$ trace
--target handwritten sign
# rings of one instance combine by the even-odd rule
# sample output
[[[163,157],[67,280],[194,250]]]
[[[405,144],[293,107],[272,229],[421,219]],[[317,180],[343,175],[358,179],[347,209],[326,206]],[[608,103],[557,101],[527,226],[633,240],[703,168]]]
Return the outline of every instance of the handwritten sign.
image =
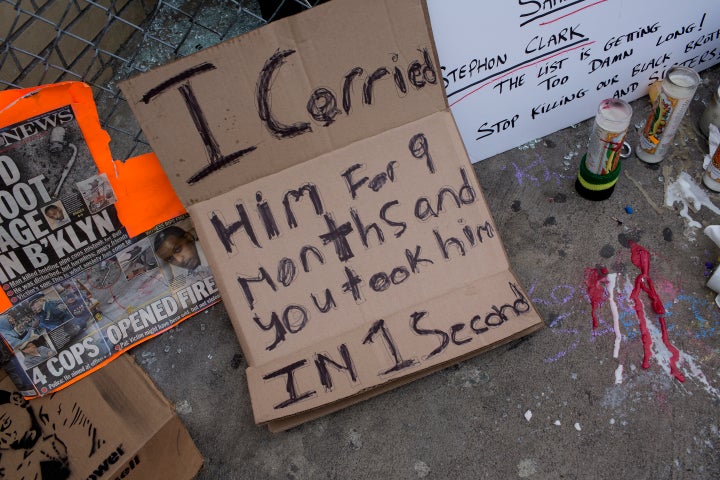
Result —
[[[421,0],[369,1],[336,0],[131,80],[122,87],[193,220],[249,365],[247,373],[255,420],[282,429],[296,421],[396,386],[540,328],[543,324],[509,267],[507,257],[440,86],[436,57]]]
[[[441,67],[441,73],[449,102],[472,162],[476,162],[594,116],[600,101],[606,98],[621,98],[630,101],[647,94],[649,85],[662,78],[669,67],[680,63],[699,72],[720,62],[720,4],[715,0],[700,0],[682,3],[671,0],[657,0],[650,3],[626,0],[595,0],[551,1],[519,0],[492,6],[491,14],[486,3],[469,0],[427,0],[428,8]]]
[[[441,112],[236,189],[211,201],[191,206],[191,213],[205,229],[200,233],[217,253],[216,276],[225,280],[225,304],[241,334],[240,341],[261,381],[251,383],[251,396],[259,402],[253,406],[259,422],[313,408],[349,394],[443,362],[529,329],[538,321],[526,297],[511,274],[497,231],[466,158],[449,112]],[[314,377],[286,391],[286,385],[302,365],[313,366]],[[337,387],[333,377],[349,375],[349,382]],[[300,395],[301,388],[315,393]],[[277,399],[271,409],[267,399]]]

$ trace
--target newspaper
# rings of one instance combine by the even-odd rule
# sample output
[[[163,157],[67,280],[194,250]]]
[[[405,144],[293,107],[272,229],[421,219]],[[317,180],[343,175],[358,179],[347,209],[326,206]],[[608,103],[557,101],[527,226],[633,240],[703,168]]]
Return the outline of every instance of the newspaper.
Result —
[[[180,214],[132,238],[119,218],[116,194],[106,172],[99,171],[77,118],[77,113],[71,104],[0,128],[0,284],[11,305],[0,317],[0,348],[5,370],[26,398],[46,395],[86,375],[134,345],[171,328],[180,321],[218,301],[220,296],[188,214]]]

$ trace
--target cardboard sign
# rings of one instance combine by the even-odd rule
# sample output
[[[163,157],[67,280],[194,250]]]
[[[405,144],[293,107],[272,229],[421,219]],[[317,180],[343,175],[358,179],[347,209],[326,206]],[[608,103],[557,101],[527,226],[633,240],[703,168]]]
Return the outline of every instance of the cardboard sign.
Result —
[[[679,64],[701,71],[720,62],[720,4],[715,0],[699,0],[684,3],[673,0],[655,0],[651,3],[627,0],[528,1],[506,2],[492,6],[492,13],[488,15],[488,3],[474,0],[427,0],[429,13],[449,103],[472,161],[476,162],[594,116],[601,101],[607,98],[621,98],[629,102],[648,94],[649,85],[663,78],[668,67]]]
[[[204,461],[184,426],[168,402],[131,357],[124,355],[92,376],[53,395],[28,402],[17,392],[9,378],[5,377],[0,383],[0,417],[4,423],[0,439],[0,476],[19,480],[46,479],[58,480],[171,478],[181,480],[194,478]]]
[[[408,381],[540,328],[543,324],[511,271],[499,236],[443,96],[432,40],[421,0],[355,2],[337,0],[129,80],[121,86],[195,224],[249,365],[247,373],[255,420],[280,430]]]

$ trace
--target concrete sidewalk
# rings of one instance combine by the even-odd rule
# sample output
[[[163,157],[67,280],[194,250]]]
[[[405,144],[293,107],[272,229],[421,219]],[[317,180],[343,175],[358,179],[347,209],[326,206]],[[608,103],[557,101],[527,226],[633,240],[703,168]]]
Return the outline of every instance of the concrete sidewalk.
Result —
[[[584,152],[591,124],[589,120],[474,165],[513,268],[548,327],[528,337],[342,411],[276,435],[253,423],[244,370],[246,365],[222,303],[131,351],[175,406],[206,460],[200,479],[455,479],[718,479],[720,474],[720,349],[720,310],[714,303],[715,294],[705,286],[707,272],[717,263],[720,251],[698,228],[691,228],[676,208],[664,207],[664,190],[684,171],[701,184],[702,159],[709,146],[695,125],[720,78],[720,66],[701,73],[703,80],[666,160],[655,166],[643,164],[634,155],[626,160],[614,195],[605,202],[588,202],[577,195],[573,187],[579,161]],[[683,383],[670,376],[669,354],[660,337],[660,328],[646,295],[642,295],[654,343],[649,369],[641,368],[643,353],[638,320],[629,296],[639,271],[630,260],[630,242],[636,242],[651,253],[650,276],[667,311],[669,341],[679,349]],[[615,337],[609,301],[600,306],[600,326],[594,332],[584,276],[586,268],[605,265],[615,280],[622,343],[614,359]],[[646,96],[633,103],[634,114],[628,139],[633,146],[650,106]],[[707,208],[689,214],[703,225],[720,224],[720,217]],[[709,192],[710,199],[720,207],[720,194]]]

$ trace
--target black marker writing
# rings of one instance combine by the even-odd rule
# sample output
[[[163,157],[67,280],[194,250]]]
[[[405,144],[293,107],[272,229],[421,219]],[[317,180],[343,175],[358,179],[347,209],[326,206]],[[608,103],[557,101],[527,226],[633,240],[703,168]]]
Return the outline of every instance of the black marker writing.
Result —
[[[324,258],[321,253],[316,247],[310,245],[306,245],[301,248],[300,253],[300,257],[304,272],[310,272],[310,267],[308,261],[308,252],[314,255],[316,259],[321,265],[325,263]]]
[[[337,107],[337,101],[333,92],[326,88],[318,88],[312,92],[307,104],[307,111],[311,114],[312,118],[326,127],[330,125],[341,111]]]
[[[522,87],[525,83],[525,74],[518,75],[513,75],[508,78],[499,80],[492,88],[497,90],[499,95],[506,91],[510,91],[516,88]]]
[[[236,204],[236,209],[238,214],[239,220],[226,226],[216,213],[212,213],[210,221],[214,228],[217,237],[225,248],[226,252],[231,253],[234,243],[231,237],[238,231],[243,230],[247,235],[250,240],[256,247],[260,247],[251,224],[244,207],[242,204]]]
[[[385,172],[380,172],[370,181],[369,186],[375,192],[379,191],[382,187],[387,181],[391,182],[395,182],[395,173],[394,169],[398,162],[393,160],[388,162],[386,166]]]
[[[663,37],[662,35],[658,37],[655,45],[659,46],[664,43],[672,41],[680,37],[691,33],[696,30],[697,26],[693,21],[692,23],[680,27],[673,32],[667,34]]]
[[[378,292],[386,291],[392,285],[397,285],[402,283],[409,278],[410,274],[407,268],[402,266],[394,267],[389,275],[384,272],[379,272],[372,275],[369,282],[369,286],[373,291]]]
[[[500,120],[489,126],[487,122],[485,122],[477,129],[477,133],[481,134],[480,136],[476,137],[476,141],[496,133],[500,133],[506,130],[515,128],[516,123],[519,118],[519,114],[515,114],[513,117]]]
[[[332,378],[328,369],[328,364],[332,366],[337,370],[341,371],[343,370],[347,372],[353,382],[357,382],[357,374],[346,344],[341,344],[338,348],[343,363],[338,362],[323,354],[315,354],[315,364],[319,375],[320,381],[324,388],[328,391],[332,390],[333,386]]]
[[[291,138],[306,132],[313,131],[308,122],[298,122],[288,125],[283,124],[274,118],[271,110],[270,87],[272,82],[273,76],[278,68],[285,63],[285,58],[295,53],[295,50],[276,51],[266,62],[261,71],[257,82],[256,91],[256,98],[259,117],[265,124],[269,132],[277,138]]]
[[[246,277],[238,276],[237,281],[240,285],[242,291],[249,306],[250,310],[254,310],[254,302],[255,298],[250,288],[250,284],[264,282],[275,292],[278,290],[269,274],[263,267],[259,267],[257,277]]]
[[[295,334],[301,331],[307,324],[309,320],[309,315],[306,309],[302,306],[293,304],[284,308],[281,316],[274,311],[271,314],[269,324],[264,324],[258,314],[253,315],[254,323],[264,331],[275,331],[275,338],[273,343],[266,347],[266,350],[271,351],[275,349],[280,343],[286,340],[286,333]]]
[[[377,239],[377,244],[382,245],[385,240],[383,232],[378,225],[374,222],[368,225],[364,225],[356,209],[352,208],[350,210],[350,214],[356,229],[360,236],[363,246],[367,248],[369,247],[368,239],[368,235],[370,231],[374,232]]]
[[[616,37],[614,36],[610,37],[606,42],[604,46],[604,51],[607,51],[620,45],[638,40],[651,33],[655,33],[660,27],[660,22],[655,22],[654,24],[639,28],[631,32]]]
[[[461,256],[466,256],[466,251],[463,242],[457,238],[452,236],[446,239],[443,239],[438,229],[433,229],[433,232],[439,247],[443,256],[446,260],[450,258],[448,247],[455,247],[458,252]]]
[[[413,157],[419,159],[425,159],[428,170],[431,174],[435,174],[435,168],[430,153],[427,139],[423,133],[418,133],[411,138],[408,147]]]
[[[554,73],[558,71],[563,68],[563,65],[566,60],[568,60],[568,57],[564,57],[564,58],[556,60],[548,61],[541,65],[538,70],[537,78],[540,78],[551,73]]]
[[[338,226],[335,222],[331,214],[326,213],[324,216],[329,232],[321,235],[319,237],[323,242],[323,246],[333,242],[338,259],[342,262],[345,262],[354,257],[354,254],[347,240],[347,236],[354,230],[348,221]]]
[[[596,90],[598,91],[604,88],[618,83],[619,81],[618,74],[615,74],[610,78],[606,80],[602,80],[597,83]]]
[[[700,48],[708,43],[716,41],[720,36],[720,27],[718,29],[707,34],[703,34],[697,38],[697,39],[687,43],[684,49],[684,53],[687,53],[697,48]]]
[[[157,86],[150,89],[141,97],[141,101],[147,105],[150,101],[150,100],[176,85],[184,83],[194,76],[202,73],[216,69],[215,65],[205,62],[186,70],[178,74],[163,82]]]
[[[530,310],[530,305],[515,284],[507,283],[515,299],[511,302],[506,303],[499,307],[495,305],[491,306],[489,312],[485,314],[476,314],[466,323],[456,323],[451,325],[448,331],[437,328],[430,322],[430,327],[421,327],[421,321],[428,318],[429,314],[425,311],[411,313],[410,327],[415,334],[422,336],[433,336],[437,338],[438,345],[426,355],[422,357],[424,361],[444,352],[451,343],[459,346],[472,341],[474,337],[461,334],[468,325],[476,335],[480,335],[512,319],[507,315],[512,313],[516,317]]]
[[[417,89],[423,88],[427,84],[431,84],[433,85],[437,83],[437,77],[429,51],[425,47],[421,50],[417,50],[422,53],[424,62],[414,61],[409,64],[408,69],[408,75],[411,85]]]
[[[274,409],[281,409],[307,398],[313,396],[317,393],[311,390],[300,394],[297,393],[297,387],[295,383],[294,372],[297,369],[306,365],[308,361],[304,359],[293,363],[273,372],[267,374],[263,376],[263,380],[267,380],[286,375],[286,391],[288,394],[288,399],[274,406]]]
[[[715,59],[718,55],[717,47],[707,50],[701,54],[691,57],[678,64],[685,66],[689,68],[698,69],[700,65],[704,63],[709,62]],[[720,35],[720,28],[718,32]]]
[[[197,98],[190,81],[195,77],[216,70],[215,64],[203,63],[187,69],[147,90],[140,101],[146,104],[176,86],[185,104],[208,155],[208,164],[189,177],[186,182],[192,185],[220,169],[234,164],[247,154],[257,149],[255,145],[224,155]],[[259,120],[272,137],[282,140],[291,138],[313,131],[311,123],[306,121],[285,123],[276,116],[272,104],[272,88],[281,68],[296,51],[291,49],[277,49],[265,62],[258,75],[255,91],[255,101]],[[417,49],[422,55],[422,61],[414,60],[409,63],[405,75],[399,66],[395,65],[391,67],[382,66],[375,69],[363,82],[362,97],[364,103],[369,105],[373,103],[377,83],[386,76],[392,79],[392,83],[400,97],[406,96],[409,84],[418,90],[428,85],[437,85],[437,76],[430,52],[427,48]],[[312,119],[324,127],[329,127],[343,111],[348,115],[352,108],[352,91],[355,79],[361,77],[365,69],[355,66],[345,75],[342,82],[342,111],[338,106],[338,100],[332,89],[327,87],[317,87],[311,93],[306,104],[306,109]],[[399,55],[393,53],[393,62],[397,64]],[[292,78],[292,71],[287,74]]]
[[[362,299],[361,293],[359,287],[362,280],[353,270],[346,266],[344,268],[344,272],[346,276],[347,281],[342,284],[342,291],[346,293],[351,293],[355,302],[360,303]]]
[[[237,220],[228,224],[214,211],[211,215],[210,221],[213,226],[218,239],[222,244],[227,253],[232,253],[235,244],[232,237],[238,232],[243,231],[254,246],[261,248],[256,235],[251,221],[243,204],[237,202],[234,207],[237,212]],[[288,227],[292,229],[298,226],[292,205],[299,202],[307,195],[311,202],[314,211],[318,216],[325,211],[318,191],[314,184],[307,183],[297,189],[289,190],[284,194],[282,202]],[[265,201],[261,192],[256,192],[256,208],[261,222],[265,228],[269,240],[271,240],[280,235],[280,231],[269,203]]]
[[[393,366],[386,370],[379,372],[379,375],[382,376],[400,371],[401,370],[412,366],[418,363],[417,360],[413,359],[403,360],[401,355],[397,348],[389,331],[386,327],[383,318],[375,322],[370,328],[362,344],[374,343],[374,339],[379,333],[383,341],[384,345],[388,350],[391,355],[394,362]]]
[[[321,306],[318,299],[315,294],[311,294],[311,298],[313,302],[315,307],[322,313],[327,313],[332,308],[336,308],[337,305],[330,289],[325,289],[325,303]]]
[[[587,1],[588,0],[556,0],[552,1],[534,0],[518,0],[518,5],[523,6],[529,6],[530,10],[521,14],[520,17],[529,17],[522,22],[519,26],[523,26],[534,21],[580,3]]]
[[[393,72],[393,78],[398,89],[402,95],[407,94],[407,87],[402,71],[395,65]]]
[[[225,156],[221,154],[219,145],[210,129],[206,118],[195,96],[191,86],[189,84],[180,86],[178,90],[180,91],[197,131],[200,135],[209,157],[209,164],[187,179],[187,184],[192,184],[204,178],[211,173],[219,169],[237,162],[243,156],[250,152],[254,151],[257,147],[253,146],[237,151]]]
[[[293,229],[298,226],[297,221],[290,205],[290,199],[297,203],[306,194],[308,194],[313,206],[316,215],[320,215],[324,212],[324,208],[317,187],[310,183],[306,183],[298,189],[286,191],[282,202],[284,207],[288,226]]]
[[[278,281],[285,287],[289,286],[295,278],[297,270],[294,262],[290,258],[284,257],[278,262],[277,277]]]
[[[494,228],[490,222],[487,220],[484,224],[476,225],[474,228],[469,225],[463,226],[462,233],[469,243],[471,248],[484,242],[484,237],[491,238],[495,236]],[[463,257],[466,253],[465,243],[459,238],[452,236],[445,239],[438,229],[432,229],[438,246],[443,256],[446,260],[450,260],[450,252],[449,247],[453,247]]]
[[[418,265],[425,263],[433,264],[434,262],[431,260],[420,256],[421,251],[421,247],[418,245],[416,245],[414,253],[408,249],[405,250],[406,259],[410,268],[413,273],[419,273]]]
[[[352,165],[343,172],[341,174],[345,180],[345,181],[353,199],[357,198],[357,190],[364,184],[369,180],[369,177],[365,176],[356,181],[353,178],[353,172],[362,168],[363,168],[363,164],[357,163]]]
[[[389,209],[394,206],[399,205],[399,201],[394,200],[384,204],[381,208],[379,214],[381,219],[389,225],[395,227],[399,227],[397,231],[393,234],[397,238],[401,237],[407,228],[407,223],[402,221],[397,221],[391,220],[387,217]]]
[[[411,315],[411,327],[414,332],[420,335],[438,335],[441,344],[423,358],[427,360],[440,353],[450,344],[450,336],[442,330],[436,329],[424,329],[419,327],[419,321],[429,313],[426,311],[419,312],[413,312]]]
[[[616,53],[616,54],[600,58],[592,59],[589,63],[590,67],[589,74],[601,69],[608,67],[629,57],[633,55],[633,49],[631,48],[628,50],[626,50],[621,53]]]
[[[391,375],[442,354],[452,345],[459,346],[473,341],[475,337],[483,334],[531,310],[530,304],[516,284],[507,282],[513,297],[500,305],[496,304],[489,307],[487,313],[477,313],[464,322],[453,323],[441,329],[432,321],[430,312],[426,310],[413,311],[409,317],[409,329],[414,334],[422,337],[435,338],[436,344],[427,353],[418,357],[404,358],[384,319],[379,319],[372,324],[361,338],[362,346],[379,343],[389,357],[391,366],[379,370],[376,375],[381,376]],[[337,347],[338,355],[331,356],[328,352],[314,353],[312,357],[319,382],[327,393],[332,391],[337,382],[333,376],[337,371],[344,375],[350,383],[355,384],[359,381],[358,372],[348,346],[349,342],[342,342]],[[300,359],[263,376],[264,381],[285,376],[285,387],[288,397],[273,408],[277,409],[284,408],[317,394],[316,390],[308,389],[303,393],[299,393],[296,372],[310,363],[307,359]],[[288,332],[296,333],[302,326],[295,318],[295,324],[288,318],[282,319],[275,313],[270,324],[264,327],[269,330],[276,329],[276,335],[284,336]],[[398,322],[395,326],[403,326]]]
[[[632,72],[631,76],[634,77],[639,74],[644,72],[649,69],[653,69],[667,64],[671,59],[670,55],[667,52],[657,57],[652,58],[646,62],[642,62],[637,64],[632,68]]]
[[[277,224],[270,208],[267,202],[263,200],[262,192],[257,192],[256,197],[258,213],[265,228],[268,238],[271,239],[279,235],[279,231]]]
[[[372,104],[373,87],[375,82],[379,80],[390,73],[385,66],[377,69],[371,74],[367,78],[363,87],[363,99],[364,103],[369,105]]]
[[[290,138],[313,131],[309,122],[282,123],[273,115],[271,97],[271,88],[279,69],[285,64],[288,57],[294,54],[295,50],[289,49],[275,52],[266,62],[260,73],[256,87],[256,99],[259,116],[270,134],[279,139]],[[326,87],[318,87],[310,94],[306,108],[311,117],[325,127],[330,126],[341,111],[337,107],[337,100],[333,91]],[[417,60],[410,62],[407,68],[407,75],[410,85],[419,90],[429,84],[437,84],[437,78],[430,53],[427,49],[422,49],[423,63]],[[362,98],[364,104],[369,105],[373,103],[376,84],[385,77],[390,76],[390,68],[381,65],[368,75],[363,83]],[[354,80],[364,74],[364,68],[354,67],[344,76],[342,86],[342,109],[348,115],[352,109],[351,92]],[[393,83],[400,96],[404,96],[407,91],[407,84],[402,76],[402,71],[394,65],[392,77]],[[398,58],[394,56],[394,63]]]
[[[386,166],[385,171],[381,171],[372,178],[365,176],[358,178],[354,176],[355,172],[364,168],[364,164],[356,163],[344,170],[341,174],[353,199],[357,198],[357,192],[363,185],[367,185],[372,191],[377,192],[388,182],[395,182],[395,165],[399,162],[392,160]]]
[[[343,96],[342,98],[343,108],[346,113],[349,113],[351,108],[351,95],[352,83],[354,78],[358,77],[363,74],[363,69],[360,67],[355,67],[347,74],[346,74],[343,85]]]
[[[444,85],[447,90],[451,82],[454,83],[467,78],[472,78],[482,72],[490,71],[507,63],[508,57],[507,53],[504,52],[493,57],[474,58],[463,65],[449,69],[445,67],[441,67],[443,74]]]
[[[551,102],[545,102],[533,107],[531,110],[531,119],[535,119],[541,115],[549,112],[559,107],[584,97],[588,90],[582,88],[568,95],[563,95],[559,98]]]
[[[416,202],[414,212],[415,217],[420,220],[426,220],[431,217],[437,217],[443,212],[445,199],[448,198],[459,208],[463,205],[473,204],[477,197],[475,190],[470,184],[467,174],[464,168],[460,168],[460,172],[463,182],[462,187],[456,192],[452,187],[445,187],[441,188],[437,196],[436,207],[435,209],[427,197],[420,197]]]
[[[547,48],[562,45],[566,47],[575,43],[564,44],[567,42],[572,42],[579,43],[586,39],[586,36],[578,30],[579,25],[569,27],[566,27],[546,37],[540,36],[534,36],[526,46],[525,53],[528,54],[535,52],[539,52]]]

